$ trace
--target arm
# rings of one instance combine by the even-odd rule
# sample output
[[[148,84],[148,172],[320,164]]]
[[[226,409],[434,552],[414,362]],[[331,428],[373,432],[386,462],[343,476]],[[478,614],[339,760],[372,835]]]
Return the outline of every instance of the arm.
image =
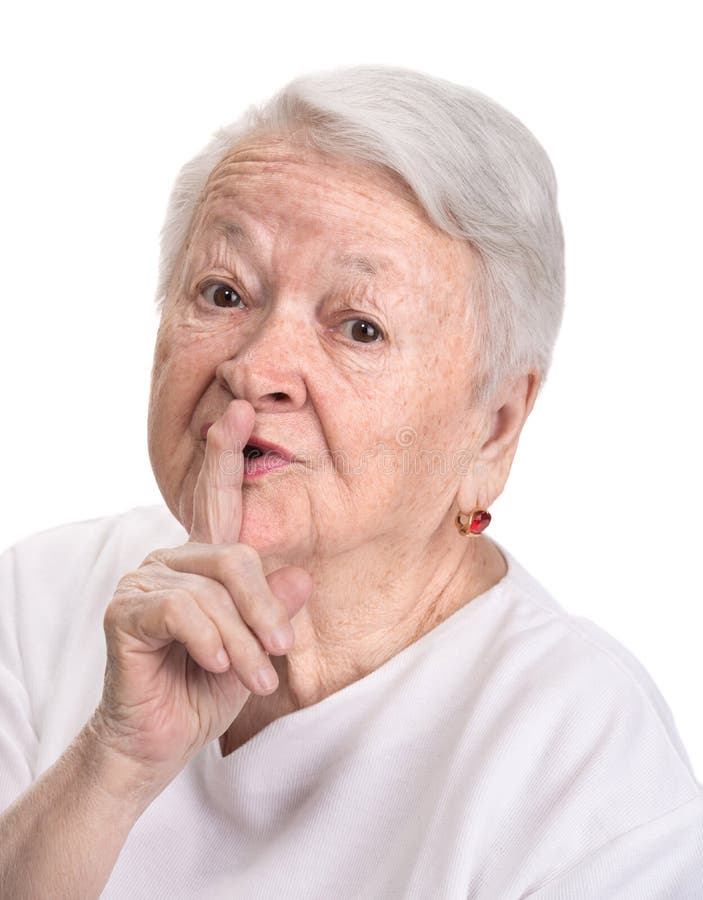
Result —
[[[94,717],[83,729],[58,760],[0,815],[0,897],[16,900],[80,900],[99,897],[112,871],[129,832],[141,814],[166,785],[157,786],[141,776],[134,764],[111,749],[101,740],[98,720]]]
[[[253,428],[253,410],[243,401],[233,401],[226,415],[208,431],[206,457],[195,488],[193,526],[189,541],[184,546],[153,551],[136,571],[121,578],[103,619],[107,648],[103,695],[93,716],[56,763],[27,788],[27,780],[33,779],[31,733],[21,745],[21,728],[31,732],[31,701],[27,695],[20,640],[15,640],[15,591],[9,571],[5,591],[0,558],[0,614],[7,613],[9,627],[0,629],[0,650],[6,633],[7,664],[0,653],[0,898],[19,900],[77,900],[98,897],[105,886],[132,827],[144,811],[202,747],[222,734],[239,714],[253,690],[267,696],[276,686],[262,684],[256,675],[262,666],[276,676],[268,654],[285,654],[295,640],[290,620],[308,599],[313,585],[309,573],[290,565],[265,576],[261,558],[253,548],[237,541],[241,524],[242,452],[234,474],[220,465],[222,452],[233,445],[243,447]],[[17,760],[14,772],[3,786],[3,759]],[[42,640],[38,622],[32,640]],[[284,645],[273,638],[282,629]],[[3,812],[3,799],[15,801]]]

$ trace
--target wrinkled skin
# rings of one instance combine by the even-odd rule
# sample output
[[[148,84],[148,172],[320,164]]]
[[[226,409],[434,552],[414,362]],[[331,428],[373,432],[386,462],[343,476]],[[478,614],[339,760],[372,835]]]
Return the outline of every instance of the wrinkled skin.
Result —
[[[313,595],[292,621],[296,643],[288,655],[272,658],[281,686],[270,697],[252,696],[220,745],[231,751],[279,715],[317,701],[370,672],[505,575],[505,560],[488,536],[460,537],[453,523],[459,509],[489,508],[504,488],[523,424],[534,403],[538,383],[534,372],[508,383],[487,408],[470,408],[472,313],[465,296],[477,262],[469,245],[435,229],[401,181],[384,170],[325,155],[280,138],[264,137],[241,145],[213,170],[171,279],[156,343],[149,414],[149,453],[165,503],[188,531],[192,526],[194,489],[204,460],[203,426],[220,418],[233,398],[247,400],[255,415],[254,433],[293,452],[299,461],[243,484],[240,540],[256,549],[267,573],[287,564],[303,567],[313,577]]]

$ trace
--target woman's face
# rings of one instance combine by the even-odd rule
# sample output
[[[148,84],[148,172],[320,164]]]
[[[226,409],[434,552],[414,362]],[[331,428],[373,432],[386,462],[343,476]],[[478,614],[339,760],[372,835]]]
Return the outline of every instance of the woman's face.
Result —
[[[469,246],[434,228],[403,185],[387,172],[296,147],[277,138],[242,145],[213,170],[172,279],[157,336],[149,412],[149,452],[159,487],[171,511],[190,531],[194,488],[204,456],[203,428],[221,416],[233,398],[246,399],[255,411],[254,435],[287,449],[299,461],[244,481],[241,540],[252,545],[265,557],[292,562],[351,551],[363,544],[419,546],[456,513],[455,497],[479,423],[469,406],[471,321],[466,298],[475,260]]]

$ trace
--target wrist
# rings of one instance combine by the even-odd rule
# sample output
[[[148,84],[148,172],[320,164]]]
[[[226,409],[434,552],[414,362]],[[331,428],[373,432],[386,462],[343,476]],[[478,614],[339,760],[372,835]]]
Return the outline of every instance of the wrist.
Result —
[[[122,809],[126,817],[135,821],[172,779],[158,778],[153,770],[119,750],[114,735],[97,709],[79,735],[77,741],[77,747],[94,784],[104,796],[107,803],[117,803]]]

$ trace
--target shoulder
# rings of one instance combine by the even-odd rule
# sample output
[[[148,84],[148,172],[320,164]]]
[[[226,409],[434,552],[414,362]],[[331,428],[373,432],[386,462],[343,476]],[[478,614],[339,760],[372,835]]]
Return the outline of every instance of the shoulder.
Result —
[[[48,729],[47,717],[71,717],[73,707],[54,703],[61,671],[70,671],[76,708],[80,706],[79,698],[99,685],[104,665],[104,642],[102,638],[102,618],[120,577],[139,566],[152,549],[184,543],[187,538],[185,531],[164,504],[133,508],[117,514],[68,523],[34,533],[18,541],[0,554],[0,676],[5,665],[5,679],[12,677],[14,686],[23,684],[31,707],[34,726],[40,734]],[[63,746],[68,737],[61,731]]]
[[[544,817],[545,835],[551,842],[564,840],[564,859],[571,849],[563,835],[578,836],[580,848],[595,847],[703,795],[668,705],[647,669],[626,646],[589,618],[571,614],[508,553],[509,568],[504,588],[491,612],[493,629],[483,650],[487,657],[481,701],[492,724],[492,744],[499,750],[500,779],[520,793],[535,817]]]
[[[130,508],[120,513],[58,525],[26,536],[0,553],[0,574],[3,596],[10,591],[19,596],[31,589],[40,591],[46,589],[54,592],[62,586],[76,588],[91,574],[109,571],[111,567],[137,566],[150,551],[161,546],[173,546],[188,539],[186,531],[164,504]]]
[[[144,548],[144,556],[153,549],[187,539],[187,533],[164,504],[130,508],[120,513],[62,524],[32,534],[18,541],[5,551],[1,558],[11,557],[19,588],[27,580],[39,582],[47,578],[54,586],[64,578],[72,584],[101,564],[114,560],[118,565],[138,555]]]
[[[628,743],[664,748],[679,778],[693,787],[697,785],[687,753],[676,728],[670,708],[647,669],[628,647],[590,618],[573,614],[535,579],[516,558],[501,548],[509,560],[509,601],[505,605],[504,634],[501,638],[506,664],[511,656],[516,670],[523,673],[523,694],[553,704],[552,709],[562,709],[560,724],[564,730],[564,740],[601,734],[614,742],[622,738],[623,764],[626,760]]]
[[[468,609],[455,640],[445,642],[455,655],[451,663],[461,666],[461,745],[466,748],[466,783],[473,785],[478,770],[491,804],[491,814],[503,823],[502,838],[512,846],[522,847],[534,880],[565,869],[612,841],[660,820],[673,823],[678,809],[691,809],[699,818],[703,789],[697,780],[668,704],[646,668],[626,646],[589,618],[573,615],[501,546],[509,563],[507,575],[495,588],[480,597],[473,613]]]
[[[643,722],[647,721],[671,754],[673,763],[685,780],[689,775],[691,783],[697,785],[688,755],[676,728],[670,707],[648,670],[631,650],[598,623],[585,616],[572,614],[551,598],[549,608],[554,612],[557,631],[562,633],[564,665],[565,670],[590,698],[590,706],[597,710],[614,712],[625,705],[628,713],[621,722],[621,727],[635,738]]]

